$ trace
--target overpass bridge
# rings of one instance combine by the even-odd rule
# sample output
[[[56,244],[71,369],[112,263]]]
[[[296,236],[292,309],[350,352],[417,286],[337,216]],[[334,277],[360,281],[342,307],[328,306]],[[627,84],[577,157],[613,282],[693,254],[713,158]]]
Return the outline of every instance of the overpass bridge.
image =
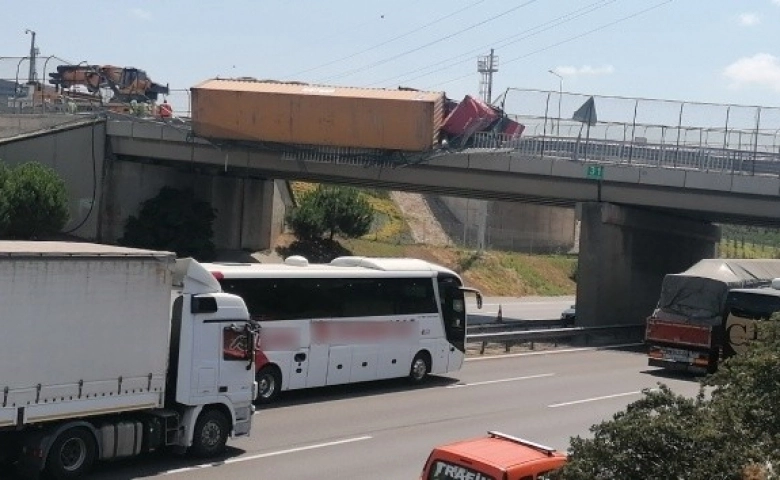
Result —
[[[290,148],[281,151],[259,145],[214,142],[194,137],[189,127],[126,119],[113,119],[107,123],[107,133],[113,153],[124,159],[161,162],[172,165],[215,169],[240,175],[348,184],[496,200],[504,200],[573,207],[580,202],[603,202],[640,208],[700,221],[760,225],[780,227],[780,155],[697,147],[671,147],[663,145],[636,145],[626,142],[592,140],[586,145],[571,138],[541,137],[524,138],[510,146],[494,147],[488,145],[503,143],[489,135],[477,136],[474,147],[458,151],[443,150],[414,156],[386,155],[377,152],[336,149]]]
[[[582,325],[640,323],[656,303],[663,274],[683,270],[699,259],[713,256],[720,232],[713,222],[780,226],[780,167],[778,131],[755,129],[755,135],[724,129],[714,147],[704,130],[692,135],[704,141],[686,142],[687,133],[661,134],[634,136],[632,124],[609,124],[602,133],[585,136],[577,135],[575,124],[548,130],[546,113],[543,117],[517,119],[529,126],[521,140],[476,134],[467,149],[437,151],[414,155],[388,154],[378,151],[217,142],[194,137],[187,122],[161,122],[128,117],[75,117],[49,125],[45,131],[22,135],[22,116],[16,116],[8,127],[14,132],[0,142],[0,157],[9,162],[28,161],[33,153],[59,170],[72,192],[71,222],[66,229],[86,238],[113,240],[122,235],[122,223],[139,205],[165,185],[193,187],[219,211],[214,227],[216,243],[234,248],[267,248],[261,241],[281,229],[284,212],[273,207],[284,192],[272,179],[296,179],[434,193],[464,197],[577,207],[582,221],[578,278],[578,320]],[[623,132],[622,139],[605,132]],[[736,143],[720,139],[737,137]]]
[[[511,142],[488,134],[475,137],[469,149],[457,151],[443,150],[416,155],[387,155],[380,152],[216,142],[194,137],[187,125],[111,118],[106,126],[108,148],[118,160],[139,164],[152,163],[183,169],[198,169],[216,175],[228,174],[246,178],[272,178],[324,182],[434,193],[465,197],[579,207],[582,220],[578,277],[578,322],[582,325],[638,323],[655,307],[663,274],[681,271],[699,259],[714,256],[720,230],[711,222],[780,226],[780,159],[776,153],[695,146],[657,144],[538,135]]]

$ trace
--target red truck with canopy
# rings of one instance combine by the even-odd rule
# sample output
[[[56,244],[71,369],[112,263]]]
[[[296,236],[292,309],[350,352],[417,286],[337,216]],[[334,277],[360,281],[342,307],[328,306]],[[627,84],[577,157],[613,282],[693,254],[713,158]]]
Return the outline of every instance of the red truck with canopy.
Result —
[[[682,273],[666,275],[663,281],[658,306],[647,320],[645,341],[648,347],[649,365],[698,373],[715,372],[719,358],[732,354],[727,333],[727,322],[730,314],[729,293],[736,289],[753,289],[769,286],[774,278],[780,278],[780,260],[770,259],[703,259]]]

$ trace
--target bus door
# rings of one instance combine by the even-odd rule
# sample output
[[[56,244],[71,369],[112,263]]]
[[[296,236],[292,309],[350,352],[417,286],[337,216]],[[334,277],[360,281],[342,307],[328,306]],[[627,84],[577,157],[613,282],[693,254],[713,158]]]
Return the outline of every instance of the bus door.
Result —
[[[287,355],[289,363],[287,365],[288,373],[284,376],[287,380],[286,384],[287,388],[292,389],[304,388],[308,386],[307,381],[309,373],[310,359],[310,343],[309,320],[294,320],[297,342],[289,348]]]
[[[438,283],[441,310],[447,342],[448,366],[449,371],[456,370],[461,367],[465,354],[466,320],[465,299],[460,282],[456,277],[439,276]]]
[[[309,364],[309,348],[301,348],[291,352],[290,372],[287,376],[289,380],[288,387],[291,389],[304,388],[308,386],[307,383]]]
[[[260,332],[260,348],[270,362],[278,366],[282,374],[282,381],[285,389],[301,388],[306,386],[306,379],[309,362],[308,341],[308,322],[304,320],[278,320],[261,322],[262,328]],[[257,366],[262,369],[262,364]]]

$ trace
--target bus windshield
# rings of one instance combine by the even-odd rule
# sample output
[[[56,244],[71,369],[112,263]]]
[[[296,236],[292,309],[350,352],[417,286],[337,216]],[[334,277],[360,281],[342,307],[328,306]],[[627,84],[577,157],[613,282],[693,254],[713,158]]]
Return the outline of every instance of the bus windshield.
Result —
[[[466,316],[464,292],[461,289],[461,282],[457,277],[447,276],[441,276],[438,281],[441,308],[447,340],[461,352],[465,352]]]

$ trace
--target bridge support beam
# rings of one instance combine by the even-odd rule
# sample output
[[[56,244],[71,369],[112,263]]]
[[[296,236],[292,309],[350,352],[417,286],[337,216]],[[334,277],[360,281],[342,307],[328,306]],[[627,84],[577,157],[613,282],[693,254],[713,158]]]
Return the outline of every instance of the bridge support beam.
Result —
[[[101,241],[114,243],[123,235],[124,225],[129,215],[137,215],[142,202],[156,196],[162,187],[167,186],[180,189],[191,188],[200,199],[210,203],[217,213],[213,224],[214,242],[218,250],[236,250],[255,251],[269,248],[272,242],[280,232],[283,213],[274,208],[276,186],[274,180],[216,175],[212,172],[201,172],[154,164],[114,160],[108,162],[105,184],[103,208],[101,212]]]
[[[605,203],[580,203],[581,217],[580,245],[577,278],[577,296],[576,317],[578,326],[587,326],[643,323],[652,312],[658,301],[662,279],[665,274],[683,271],[699,260],[714,257],[720,236],[720,228],[708,223]]]

